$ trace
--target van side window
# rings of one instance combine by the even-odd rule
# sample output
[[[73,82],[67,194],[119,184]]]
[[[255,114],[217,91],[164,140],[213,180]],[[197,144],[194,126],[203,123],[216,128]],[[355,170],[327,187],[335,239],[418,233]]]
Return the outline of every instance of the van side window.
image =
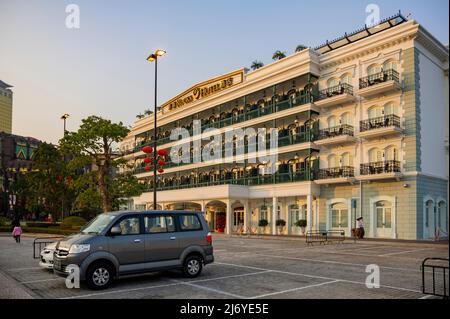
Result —
[[[175,232],[175,227],[174,218],[175,217],[171,216],[154,215],[154,216],[144,216],[145,233],[151,234],[152,233],[158,233]]]
[[[199,219],[197,215],[190,214],[188,215],[179,215],[180,229],[183,231],[189,231],[202,230],[202,226]]]
[[[122,232],[121,235],[133,235],[140,234],[139,217],[130,217],[122,220],[117,224],[115,226],[121,227],[120,228]]]

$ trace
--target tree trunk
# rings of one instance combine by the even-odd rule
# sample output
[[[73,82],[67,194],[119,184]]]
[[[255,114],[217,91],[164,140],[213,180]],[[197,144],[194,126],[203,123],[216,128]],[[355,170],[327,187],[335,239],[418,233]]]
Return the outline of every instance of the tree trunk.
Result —
[[[107,173],[108,169],[107,169],[106,165],[101,165],[100,167],[99,165],[98,184],[101,198],[102,202],[102,206],[103,212],[110,212],[112,209],[111,203],[110,203],[108,191],[106,183]]]

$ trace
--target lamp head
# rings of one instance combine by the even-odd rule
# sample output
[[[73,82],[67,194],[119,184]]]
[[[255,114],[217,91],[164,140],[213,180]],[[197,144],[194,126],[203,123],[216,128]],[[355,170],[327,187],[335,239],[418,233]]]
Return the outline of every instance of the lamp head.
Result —
[[[61,118],[62,119],[67,119],[69,116],[70,115],[66,113],[62,115]]]

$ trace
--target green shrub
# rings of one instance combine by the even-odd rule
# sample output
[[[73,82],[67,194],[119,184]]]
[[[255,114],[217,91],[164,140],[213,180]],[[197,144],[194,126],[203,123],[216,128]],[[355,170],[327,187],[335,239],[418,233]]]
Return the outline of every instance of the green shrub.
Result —
[[[307,225],[307,221],[303,219],[302,220],[298,220],[295,224],[295,226],[300,227],[306,227]]]
[[[59,226],[60,225],[56,223],[42,222],[26,222],[26,226],[29,227],[36,227],[43,228],[55,226]]]
[[[260,227],[264,227],[268,226],[268,221],[266,219],[263,219],[259,220],[258,226]]]
[[[276,226],[280,227],[284,227],[286,225],[286,221],[282,219],[278,219],[277,221],[276,219]]]
[[[0,226],[7,226],[11,224],[11,222],[8,218],[1,216],[0,217]]]
[[[29,227],[23,227],[23,230],[24,234],[29,233],[49,234],[56,235],[70,235],[76,233],[76,231],[68,229],[50,228]],[[0,232],[2,232],[11,233],[12,229],[9,227],[1,226],[0,228]]]
[[[71,216],[64,219],[61,224],[61,229],[81,229],[82,226],[86,225],[87,221],[83,218],[78,216]]]

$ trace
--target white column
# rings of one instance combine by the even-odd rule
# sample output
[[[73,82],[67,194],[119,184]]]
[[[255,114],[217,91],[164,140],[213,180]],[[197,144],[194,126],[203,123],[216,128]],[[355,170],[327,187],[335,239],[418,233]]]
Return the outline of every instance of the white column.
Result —
[[[312,230],[313,228],[313,214],[312,203],[313,205],[312,199],[313,199],[311,194],[308,194],[307,197],[307,230]]]
[[[286,231],[286,227],[288,226],[287,222],[286,213],[286,202],[285,198],[283,198],[280,203],[280,213],[281,219],[285,220],[286,222],[286,226],[284,228],[282,233],[285,233]]]
[[[205,207],[206,209],[205,203],[203,200],[201,203],[201,211],[204,212],[205,212]]]
[[[231,200],[227,200],[226,203],[226,227],[225,232],[227,235],[231,235],[232,229],[232,215],[231,204]]]
[[[278,202],[277,197],[273,197],[273,202],[271,216],[272,235],[277,235],[277,229],[276,224],[277,214]]]
[[[250,207],[249,203],[250,205],[249,201],[244,201],[244,233],[249,233],[248,229],[250,224],[249,221],[249,215],[251,215]]]
[[[286,219],[287,235],[290,235],[291,233],[291,212],[290,214],[288,203],[286,202],[284,206],[285,207]]]

